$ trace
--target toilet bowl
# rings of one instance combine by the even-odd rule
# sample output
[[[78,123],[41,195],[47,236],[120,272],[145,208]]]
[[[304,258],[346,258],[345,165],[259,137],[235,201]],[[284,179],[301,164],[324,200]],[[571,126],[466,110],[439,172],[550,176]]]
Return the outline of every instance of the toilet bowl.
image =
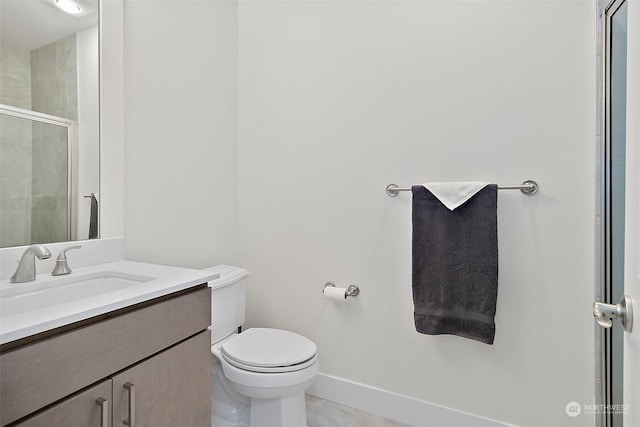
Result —
[[[207,269],[219,273],[221,278],[208,283],[212,290],[212,364],[213,374],[212,397],[212,427],[307,427],[304,392],[314,381],[319,369],[316,344],[305,337],[289,331],[269,328],[252,328],[238,334],[236,329],[244,323],[247,270],[229,266],[217,266]]]

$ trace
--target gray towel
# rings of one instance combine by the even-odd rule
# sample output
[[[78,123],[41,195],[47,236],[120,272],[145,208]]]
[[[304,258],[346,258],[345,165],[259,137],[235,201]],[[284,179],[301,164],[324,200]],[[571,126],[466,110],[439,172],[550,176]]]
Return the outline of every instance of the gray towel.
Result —
[[[89,230],[88,239],[98,239],[98,202],[96,198],[94,193],[91,193],[90,196],[91,201],[90,210],[90,215]]]
[[[452,334],[476,340],[488,344],[493,344],[495,332],[495,318],[498,278],[497,212],[497,185],[488,185],[465,203],[453,211],[444,206],[433,194],[422,186],[413,186],[413,247],[412,251],[414,315],[415,327],[418,332],[431,335]]]

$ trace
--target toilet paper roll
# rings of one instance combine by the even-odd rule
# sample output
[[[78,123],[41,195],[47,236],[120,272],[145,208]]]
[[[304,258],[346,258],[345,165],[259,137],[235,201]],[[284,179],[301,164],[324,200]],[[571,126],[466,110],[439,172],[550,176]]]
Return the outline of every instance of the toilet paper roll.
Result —
[[[336,287],[326,286],[324,289],[324,297],[335,301],[344,302],[346,301],[346,288]]]

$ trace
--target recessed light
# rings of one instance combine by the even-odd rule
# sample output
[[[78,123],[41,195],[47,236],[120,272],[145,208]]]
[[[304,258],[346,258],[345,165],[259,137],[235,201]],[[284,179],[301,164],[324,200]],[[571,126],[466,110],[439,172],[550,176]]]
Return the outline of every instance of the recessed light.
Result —
[[[75,2],[72,0],[55,0],[56,5],[62,10],[67,13],[72,14],[79,14],[82,10],[80,6]]]

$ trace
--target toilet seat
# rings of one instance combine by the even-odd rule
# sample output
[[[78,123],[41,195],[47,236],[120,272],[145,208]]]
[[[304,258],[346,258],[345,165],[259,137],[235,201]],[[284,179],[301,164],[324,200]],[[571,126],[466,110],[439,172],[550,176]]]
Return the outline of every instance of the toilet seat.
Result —
[[[255,372],[248,370],[239,368],[231,364],[224,358],[219,359],[221,363],[225,378],[234,390],[241,394],[252,398],[267,399],[278,399],[293,395],[297,393],[302,393],[314,380],[319,371],[319,364],[317,356],[307,368],[284,372],[273,372],[269,373],[261,372]]]
[[[248,371],[252,372],[261,373],[282,373],[291,372],[304,369],[314,364],[317,360],[317,355],[315,355],[310,359],[304,362],[297,364],[286,366],[265,367],[257,366],[246,365],[233,360],[228,358],[223,354],[224,360],[237,368]]]
[[[224,360],[237,368],[251,372],[264,373],[281,373],[302,370],[317,362],[317,347],[312,341],[303,336],[289,331],[267,328],[252,328],[223,343],[221,347],[221,354]]]

